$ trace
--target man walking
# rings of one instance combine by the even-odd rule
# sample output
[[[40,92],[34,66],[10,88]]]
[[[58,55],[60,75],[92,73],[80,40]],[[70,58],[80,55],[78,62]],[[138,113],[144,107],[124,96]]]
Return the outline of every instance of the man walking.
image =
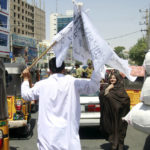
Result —
[[[39,150],[81,150],[80,141],[78,131],[79,131],[80,115],[80,94],[87,94],[96,92],[99,88],[100,84],[100,74],[95,74],[93,70],[93,73],[91,79],[81,79],[75,78],[69,75],[63,75],[65,66],[64,61],[61,66],[62,67],[56,68],[56,59],[54,56],[49,62],[49,67],[51,74],[47,79],[37,82],[31,89],[28,82],[30,78],[29,70],[25,69],[23,73],[24,82],[22,84],[21,89],[22,97],[26,100],[32,100],[39,99],[39,105],[38,128],[38,141],[37,145]]]

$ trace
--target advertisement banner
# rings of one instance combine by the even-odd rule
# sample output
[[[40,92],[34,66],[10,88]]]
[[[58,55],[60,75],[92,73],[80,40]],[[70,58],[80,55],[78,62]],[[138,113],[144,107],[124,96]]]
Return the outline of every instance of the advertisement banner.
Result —
[[[32,62],[37,56],[37,48],[28,47],[28,62]]]
[[[23,37],[24,36],[19,36],[15,34],[12,34],[12,44],[18,46],[27,47],[25,46],[36,48],[37,43],[35,39],[31,38]]]

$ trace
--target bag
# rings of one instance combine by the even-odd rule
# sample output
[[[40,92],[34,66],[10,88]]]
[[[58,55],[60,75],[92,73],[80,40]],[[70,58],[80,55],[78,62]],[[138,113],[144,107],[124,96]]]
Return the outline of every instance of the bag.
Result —
[[[150,106],[146,105],[141,102],[142,103],[139,103],[132,108],[128,114],[124,117],[122,119],[128,122],[128,124],[132,125],[134,128],[143,132],[150,134]]]
[[[141,97],[140,98],[142,102],[143,100],[144,104],[149,105],[150,105],[150,77],[147,77],[143,85],[141,93]]]

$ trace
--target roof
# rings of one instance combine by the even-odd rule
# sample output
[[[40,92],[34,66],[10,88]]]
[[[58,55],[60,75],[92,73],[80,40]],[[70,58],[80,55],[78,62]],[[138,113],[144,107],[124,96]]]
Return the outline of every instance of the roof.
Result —
[[[145,68],[142,66],[130,66],[131,68],[131,75],[133,76],[144,77],[145,75]]]
[[[131,74],[132,76],[143,77],[145,76],[145,68],[142,66],[130,66],[131,70]],[[121,71],[120,74],[123,76],[121,77],[125,77],[125,76]],[[107,70],[110,70],[114,68],[112,68],[107,68]]]

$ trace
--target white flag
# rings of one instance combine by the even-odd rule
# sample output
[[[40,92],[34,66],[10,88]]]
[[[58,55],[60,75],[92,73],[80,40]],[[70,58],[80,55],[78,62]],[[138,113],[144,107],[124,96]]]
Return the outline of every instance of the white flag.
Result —
[[[102,68],[106,62],[111,56],[113,52],[109,50],[110,48],[106,42],[99,36],[94,28],[86,15],[81,9],[82,8],[77,5],[74,5],[74,11],[73,30],[73,55],[76,60],[80,61],[84,64],[86,64],[88,59],[92,59],[95,71],[98,72],[99,72],[100,68]]]
[[[113,50],[107,43],[106,41],[102,39],[92,24],[87,15],[78,5],[74,4],[74,17],[72,22],[54,37],[53,41],[57,41],[56,45],[53,48],[55,55],[57,59],[56,62],[57,67],[60,67],[62,63],[66,57],[67,53],[67,52],[72,42],[73,52],[73,57],[77,60],[81,61],[84,64],[86,64],[88,59],[92,59],[95,71],[98,72],[103,68],[105,64],[107,64],[116,69],[122,72],[127,76],[129,80],[133,81],[137,78],[130,75],[131,70],[129,66],[128,65],[128,61],[123,59],[119,58]]]
[[[120,59],[122,58],[118,57],[118,56],[114,51],[113,54],[106,64],[115,69],[116,69],[125,74],[128,79],[133,82],[134,81],[135,81],[137,77],[135,77],[130,75],[131,72],[131,68],[129,67],[128,60]]]
[[[85,56],[81,59],[83,63],[84,61],[84,57],[87,56],[88,59],[90,54],[91,57],[93,62],[93,63],[95,71],[97,72],[106,64],[107,64],[115,69],[119,70],[120,71],[126,75],[129,80],[133,81],[137,78],[130,75],[131,69],[128,64],[128,61],[126,60],[121,59],[108,44],[105,40],[102,39],[98,33],[95,28],[92,24],[87,15],[82,9],[78,9],[76,10],[75,11],[77,17],[78,15],[78,21],[74,20],[79,23],[77,24],[78,27],[79,28],[75,30],[76,31],[73,36],[73,41],[76,40],[75,45],[74,43],[73,48],[76,47],[76,48],[81,47],[82,49],[82,51],[87,55],[83,55]],[[79,45],[80,42],[84,42],[83,46],[83,43],[82,46]],[[76,37],[74,35],[80,35]],[[76,33],[77,31],[81,33]],[[85,47],[84,45],[88,45]],[[89,54],[89,55],[87,54],[88,52]],[[78,25],[79,24],[80,22],[80,25]],[[73,31],[74,33],[74,29]],[[81,39],[82,38],[84,39]],[[80,56],[80,53],[79,54]],[[79,59],[79,56],[78,57]]]
[[[67,54],[67,52],[72,42],[72,31],[73,21],[71,22],[62,30],[53,38],[53,42],[55,41],[57,42],[53,48],[53,50],[57,59],[56,60],[56,66],[59,67],[60,67],[62,63],[65,59]]]
[[[78,5],[75,4],[74,6],[74,10],[73,25],[73,40],[72,44],[73,50],[73,57],[77,60],[83,63],[84,65],[87,64],[88,59],[91,59],[91,55],[89,50],[87,46],[88,46],[87,43],[84,32],[82,21],[81,15]]]
[[[84,32],[86,39],[90,54],[91,54],[91,57],[93,62],[94,68],[96,72],[100,70],[100,68],[102,68],[111,57],[113,53],[113,51],[111,47],[107,44],[107,42],[102,39],[92,24],[88,17],[84,11],[81,11],[82,18],[84,30]]]

